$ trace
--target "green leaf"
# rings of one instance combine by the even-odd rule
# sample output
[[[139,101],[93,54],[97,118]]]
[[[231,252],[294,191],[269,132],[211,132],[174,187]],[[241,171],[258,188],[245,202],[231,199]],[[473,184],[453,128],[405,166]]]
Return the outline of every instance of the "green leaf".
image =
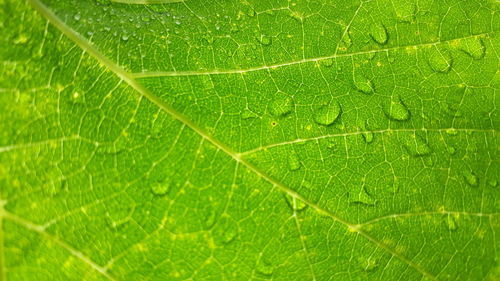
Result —
[[[500,178],[498,93],[499,89],[499,3],[489,0],[295,1],[49,0],[0,0],[0,249],[0,280],[481,280],[499,280]]]

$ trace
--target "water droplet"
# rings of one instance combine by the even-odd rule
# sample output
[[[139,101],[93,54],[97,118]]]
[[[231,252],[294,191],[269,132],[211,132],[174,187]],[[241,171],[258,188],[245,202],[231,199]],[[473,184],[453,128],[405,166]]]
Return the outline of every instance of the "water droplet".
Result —
[[[374,138],[374,133],[368,129],[368,123],[366,120],[362,127],[363,132],[362,135],[363,138],[366,143],[370,143],[373,142]]]
[[[355,186],[353,191],[349,191],[349,203],[359,203],[367,205],[374,205],[376,202],[374,198],[369,194],[366,192],[364,187],[362,186]]]
[[[484,57],[486,48],[481,38],[477,37],[473,37],[473,38],[460,39],[458,42],[458,49],[464,52],[471,57],[476,60],[482,59]]]
[[[167,194],[170,189],[171,182],[169,181],[171,180],[162,180],[164,181],[160,181],[153,183],[153,185],[151,187],[151,191],[154,195],[158,195],[161,196]]]
[[[333,124],[341,114],[341,108],[340,104],[336,101],[332,101],[327,105],[323,106],[318,109],[314,115],[314,121],[318,124],[327,126]]]
[[[378,23],[371,25],[370,31],[370,35],[374,41],[378,43],[379,44],[384,44],[386,43],[388,39],[388,35],[387,31],[385,27],[382,23]]]
[[[453,214],[449,214],[445,216],[445,222],[447,229],[451,231],[455,231],[458,229],[458,225],[457,218],[458,220],[458,215]]]
[[[257,261],[256,269],[259,273],[264,275],[269,276],[273,274],[274,268],[270,263],[266,262],[261,259],[259,259],[258,263]]]
[[[241,115],[240,113],[242,119],[249,119],[258,118],[259,116],[259,115],[248,109],[244,109],[241,113]]]
[[[453,128],[448,128],[450,129],[446,129],[446,132],[448,135],[455,136],[459,133],[458,132],[457,130]]]
[[[279,97],[272,102],[270,106],[270,111],[272,115],[277,117],[284,116],[288,114],[292,111],[294,105],[293,102],[292,98],[288,97]]]
[[[297,198],[290,196],[292,195],[285,194],[285,197],[287,205],[293,210],[291,211],[299,211],[304,210],[307,206],[307,204],[301,200]]]
[[[430,147],[424,139],[418,135],[414,134],[405,137],[406,139],[404,143],[404,146],[410,155],[416,157],[429,155],[432,151]]]
[[[389,119],[397,121],[405,121],[409,119],[410,117],[410,112],[399,96],[395,97],[392,97],[389,106],[386,106],[384,109],[386,115]]]
[[[121,38],[123,41],[127,41],[129,38],[130,37],[126,34],[123,34],[121,37]]]
[[[215,209],[211,207],[207,207],[205,211],[206,211],[204,218],[204,219],[202,222],[205,229],[209,229],[215,224],[216,220],[216,214]]]
[[[214,232],[215,240],[223,244],[228,244],[234,241],[236,238],[239,230],[237,224],[231,219],[227,217],[222,217],[219,221],[215,227]]]
[[[292,172],[293,171],[300,169],[301,165],[300,159],[296,153],[292,153],[288,155],[288,159],[287,159],[289,168]]]
[[[471,186],[473,187],[477,187],[479,183],[479,179],[474,173],[470,171],[466,171],[463,176],[466,183]]]
[[[450,70],[453,63],[453,60],[450,54],[445,50],[439,50],[435,47],[434,47],[429,51],[428,62],[430,67],[436,72],[445,73],[449,71]]]
[[[271,37],[270,37],[266,35],[259,35],[261,36],[257,36],[256,38],[259,43],[265,46],[271,45],[272,44],[272,40]]]
[[[374,271],[378,268],[379,260],[373,257],[366,258],[360,257],[358,261],[359,261],[361,266],[364,271],[370,272]]]
[[[488,181],[488,184],[492,187],[496,187],[498,183],[497,184],[497,180],[493,179],[492,179]]]
[[[355,88],[365,94],[370,94],[374,92],[374,86],[371,80],[367,78],[362,74],[360,73],[358,73],[354,75],[354,84]]]
[[[75,21],[79,21],[81,18],[81,14],[77,13],[78,14],[75,14],[73,18],[74,18]]]
[[[454,155],[456,152],[456,148],[455,148],[452,146],[448,146],[447,151],[450,155]]]
[[[332,58],[328,58],[330,59],[326,59],[320,60],[320,64],[325,67],[329,67],[333,66],[334,62]]]
[[[29,40],[29,36],[23,33],[22,33],[20,34],[19,34],[13,42],[17,45],[18,44],[26,44]]]

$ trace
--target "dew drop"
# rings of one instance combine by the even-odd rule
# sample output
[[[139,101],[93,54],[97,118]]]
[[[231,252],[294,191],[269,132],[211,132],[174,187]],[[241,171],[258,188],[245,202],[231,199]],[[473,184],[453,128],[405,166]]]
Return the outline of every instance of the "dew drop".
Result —
[[[431,68],[436,72],[444,73],[448,72],[451,68],[453,63],[453,60],[451,56],[447,51],[443,50],[439,50],[435,47],[430,50],[428,58],[428,63]]]
[[[354,85],[357,90],[365,94],[370,94],[374,92],[374,86],[371,80],[367,78],[362,74],[361,73],[357,73],[354,77]]]
[[[466,171],[463,176],[465,181],[468,185],[473,187],[477,187],[479,183],[479,179],[474,173],[470,171]]]
[[[460,39],[458,43],[458,49],[464,52],[473,59],[478,60],[483,58],[485,54],[485,46],[481,38],[475,37],[474,38]]]
[[[167,180],[163,181],[154,183],[151,187],[151,192],[155,195],[162,196],[166,194],[167,194],[170,189],[170,181]]]
[[[452,136],[456,136],[458,133],[458,131],[457,130],[453,128],[446,129],[445,133]]]
[[[392,98],[390,104],[384,108],[385,113],[388,118],[395,121],[405,121],[409,119],[410,117],[410,112],[399,96]]]
[[[273,274],[274,270],[274,268],[271,264],[260,259],[257,263],[256,268],[257,272],[258,272],[263,275],[269,276]]]
[[[371,195],[366,192],[364,187],[362,186],[356,186],[353,191],[349,191],[349,203],[355,203],[367,205],[374,205],[376,201],[375,200]]]
[[[387,43],[388,37],[387,31],[385,27],[382,23],[375,23],[377,24],[373,24],[370,29],[370,35],[374,41],[381,45]]]
[[[374,138],[374,133],[368,129],[368,123],[366,120],[362,128],[363,132],[362,131],[362,136],[363,138],[366,143],[369,143],[373,142]]]
[[[256,37],[257,41],[262,45],[267,46],[272,44],[272,40],[271,37],[270,37],[266,35],[261,35]]]
[[[77,13],[79,14],[75,14],[73,18],[74,18],[75,21],[79,21],[81,18],[81,14]]]
[[[359,259],[360,264],[363,270],[367,272],[371,272],[376,270],[378,268],[379,260],[373,257],[369,257],[368,259],[362,258]]]
[[[458,228],[458,224],[457,220],[458,216],[453,214],[449,214],[445,216],[445,224],[448,229],[448,230],[452,231],[456,231]]]
[[[129,38],[129,36],[125,34],[124,33],[121,37],[121,38],[123,41],[127,41]]]
[[[324,59],[320,61],[320,64],[325,67],[329,67],[333,66],[334,62],[332,58],[328,58],[330,59]]]
[[[204,219],[202,222],[205,229],[209,229],[215,224],[216,218],[216,214],[215,209],[211,207],[207,207],[205,211],[206,211],[204,218]]]
[[[416,6],[414,3],[406,2],[399,2],[394,4],[397,6],[395,10],[396,14],[397,17],[400,22],[412,22],[414,19],[416,11]]]
[[[414,157],[425,156],[431,154],[432,150],[425,140],[421,137],[419,135],[413,134],[409,136],[407,136],[405,141],[404,146],[410,155]]]
[[[276,99],[271,103],[270,107],[270,111],[272,115],[277,117],[284,116],[288,114],[292,111],[294,104],[293,105],[293,100],[289,97],[281,97]]]
[[[448,146],[447,151],[450,155],[454,155],[456,152],[456,148],[452,146]]]
[[[492,187],[496,187],[498,183],[497,180],[493,179],[492,179],[488,181],[488,184]]]
[[[241,113],[241,115],[240,113],[242,119],[249,119],[258,118],[259,116],[259,115],[248,109],[244,109]]]
[[[327,105],[323,106],[318,109],[314,115],[314,121],[319,124],[322,125],[327,126],[333,124],[341,114],[341,108],[340,104],[336,101],[332,101]]]
[[[293,210],[291,211],[299,211],[304,210],[307,206],[307,204],[301,200],[290,195],[286,194],[285,197],[287,205]]]
[[[300,159],[296,153],[292,153],[288,155],[288,160],[287,158],[288,164],[288,166],[291,171],[295,171],[299,169],[300,169],[301,165]]]
[[[29,40],[30,39],[27,34],[22,33],[20,35],[15,38],[13,42],[15,42],[13,43],[17,45],[20,44],[26,44]]]
[[[217,241],[223,244],[228,244],[232,242],[236,239],[239,230],[237,225],[234,221],[227,217],[222,217],[222,218],[219,222],[215,227],[214,231],[214,235]]]

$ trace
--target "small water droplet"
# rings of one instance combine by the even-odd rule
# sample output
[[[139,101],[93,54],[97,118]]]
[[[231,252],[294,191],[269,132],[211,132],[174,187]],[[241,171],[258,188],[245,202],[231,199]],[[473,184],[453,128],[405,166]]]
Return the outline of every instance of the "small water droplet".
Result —
[[[410,112],[399,96],[395,96],[397,97],[392,97],[391,100],[390,104],[384,108],[385,113],[388,118],[395,121],[405,121],[409,119],[410,117]]]
[[[228,244],[234,241],[235,241],[239,231],[237,224],[232,219],[223,216],[216,225],[214,229],[214,234],[216,241],[217,241],[223,244]]]
[[[158,195],[161,196],[167,194],[170,189],[171,182],[169,181],[171,180],[162,180],[164,181],[160,181],[153,183],[153,185],[151,187],[151,191],[154,195]]]
[[[463,176],[466,183],[469,185],[473,187],[477,187],[479,183],[479,178],[471,171],[466,171]]]
[[[458,220],[458,215],[453,214],[449,214],[445,216],[445,224],[448,229],[448,230],[452,231],[456,231],[458,229],[458,225],[457,218]]]
[[[285,197],[287,205],[293,210],[291,211],[299,211],[304,210],[307,206],[307,204],[301,200],[297,198],[290,196],[292,195],[285,194]]]
[[[13,42],[17,45],[18,44],[26,44],[29,40],[29,36],[23,33],[20,34],[15,38]]]
[[[256,269],[260,274],[268,276],[272,275],[274,271],[274,267],[269,263],[264,261],[261,259],[259,259],[258,263],[257,261]]]
[[[272,38],[270,36],[264,35],[259,35],[261,36],[257,36],[256,38],[259,43],[265,46],[271,45],[272,43]]]
[[[415,134],[411,134],[411,135],[405,137],[405,139],[404,146],[410,155],[414,157],[425,156],[431,154],[432,150],[431,148],[426,141],[420,136]]]
[[[460,39],[458,42],[458,49],[464,52],[471,57],[476,60],[482,59],[484,57],[486,48],[481,38],[477,37],[473,37],[473,38]]]
[[[454,147],[450,145],[449,147],[448,145],[447,151],[450,155],[454,155],[456,152],[456,148],[454,148]]]
[[[300,169],[301,165],[300,159],[296,153],[292,153],[288,155],[288,159],[287,160],[288,162],[288,166],[291,171],[294,171]]]
[[[428,62],[429,66],[436,72],[444,73],[448,72],[451,68],[453,63],[453,60],[450,54],[445,50],[439,50],[435,47],[434,47],[429,51]]]
[[[242,119],[249,119],[258,118],[259,116],[259,115],[248,109],[244,109],[241,113],[241,115],[240,113]]]
[[[362,127],[363,133],[362,131],[362,136],[364,140],[366,143],[370,143],[373,142],[374,138],[374,134],[373,132],[369,130],[368,121],[366,120],[363,125]]]
[[[374,92],[374,86],[371,80],[367,78],[362,74],[360,73],[356,73],[354,76],[354,85],[357,90],[360,91],[365,94],[370,94]]]
[[[388,39],[388,35],[386,27],[381,23],[376,23],[372,25],[371,26],[370,31],[370,35],[374,41],[381,45],[387,43]]]
[[[270,106],[270,111],[272,115],[277,117],[284,116],[288,114],[292,111],[294,105],[293,102],[292,98],[288,97],[279,97],[272,102]]]
[[[320,64],[325,67],[329,67],[333,66],[334,62],[332,58],[328,58],[330,59],[326,59],[320,60]]]
[[[121,38],[123,41],[127,41],[129,38],[130,37],[126,34],[123,34],[121,37]]]
[[[497,180],[493,179],[492,179],[488,181],[488,184],[492,187],[496,187],[498,183]]]
[[[75,14],[73,18],[74,18],[75,21],[79,21],[81,18],[81,14],[77,13],[78,14]]]
[[[341,108],[340,104],[336,101],[332,101],[327,105],[325,105],[319,108],[314,115],[314,121],[319,124],[322,125],[327,126],[333,124],[341,114]]]
[[[211,207],[207,207],[205,211],[206,211],[204,218],[204,219],[202,222],[205,229],[210,229],[215,224],[216,220],[216,214],[215,209]]]
[[[446,129],[446,134],[453,136],[456,136],[458,134],[458,130],[457,130],[453,128],[448,128],[450,129]]]
[[[358,203],[366,205],[373,205],[377,202],[376,201],[371,195],[366,192],[364,187],[359,185],[352,188],[355,190],[353,190],[348,192],[349,196],[349,203]]]
[[[378,267],[379,263],[378,259],[371,257],[367,258],[361,257],[357,260],[360,262],[360,265],[364,271],[369,272],[375,271]]]

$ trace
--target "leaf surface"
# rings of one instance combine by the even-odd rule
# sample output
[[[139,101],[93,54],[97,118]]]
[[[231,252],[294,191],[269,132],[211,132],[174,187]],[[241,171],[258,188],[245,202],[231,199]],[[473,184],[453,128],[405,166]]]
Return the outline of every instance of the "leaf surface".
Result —
[[[1,0],[0,100],[0,280],[498,280],[500,273],[498,262],[499,204],[499,117],[497,108],[499,83],[499,4],[494,1],[280,1],[215,1]]]

